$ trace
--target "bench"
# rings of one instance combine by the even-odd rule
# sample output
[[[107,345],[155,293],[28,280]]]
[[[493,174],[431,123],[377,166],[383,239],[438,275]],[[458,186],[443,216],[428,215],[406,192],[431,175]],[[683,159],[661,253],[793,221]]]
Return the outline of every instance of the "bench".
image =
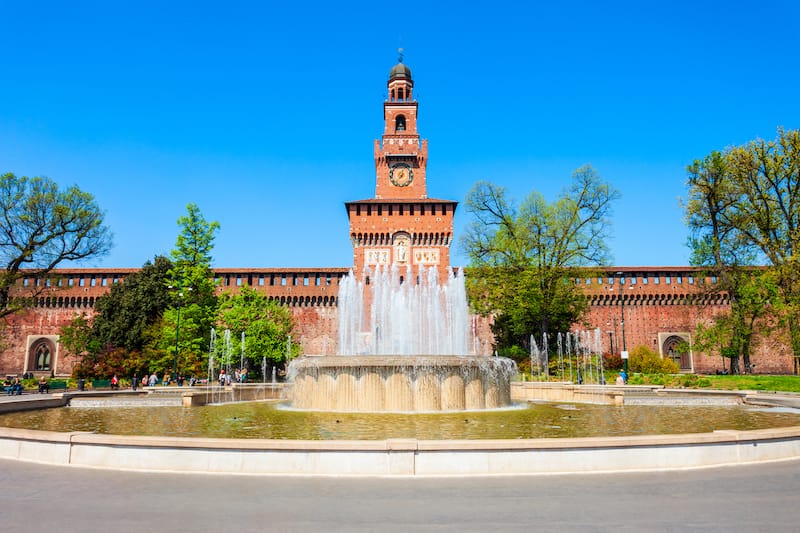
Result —
[[[109,388],[111,387],[111,380],[109,379],[102,379],[98,380],[92,380],[91,385],[92,389]]]
[[[57,390],[66,391],[68,388],[66,381],[55,381],[46,383],[43,387],[41,384],[38,385],[39,389],[39,393],[48,393],[52,391]]]

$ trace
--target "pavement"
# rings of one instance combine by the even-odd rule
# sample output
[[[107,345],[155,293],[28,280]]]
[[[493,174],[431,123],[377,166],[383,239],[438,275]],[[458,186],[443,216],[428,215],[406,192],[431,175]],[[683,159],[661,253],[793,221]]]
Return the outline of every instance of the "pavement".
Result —
[[[231,531],[329,532],[334,531],[416,532],[529,531],[739,531],[800,532],[800,506],[796,505],[800,486],[800,460],[731,467],[650,473],[414,479],[291,478],[271,476],[231,476],[196,474],[160,474],[48,466],[0,459],[0,521],[5,531],[35,531],[56,530],[60,532],[127,531],[147,532],[176,531],[208,532]]]

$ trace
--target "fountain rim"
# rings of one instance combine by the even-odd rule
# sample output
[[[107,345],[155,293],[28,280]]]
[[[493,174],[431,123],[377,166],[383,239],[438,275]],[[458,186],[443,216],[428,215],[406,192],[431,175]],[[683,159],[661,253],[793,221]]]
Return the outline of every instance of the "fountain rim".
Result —
[[[728,466],[800,459],[800,425],[756,430],[721,430],[705,433],[661,435],[497,440],[436,440],[396,439],[353,441],[324,441],[128,436],[100,434],[89,432],[56,432],[0,427],[0,458],[64,466],[157,472],[234,475],[390,477],[479,477],[509,475],[538,475],[657,471]],[[68,398],[15,399],[2,404],[36,403],[44,407],[67,402]],[[581,460],[575,461],[576,453],[581,453]]]
[[[349,367],[376,367],[380,366],[397,367],[444,366],[479,367],[483,367],[487,365],[508,365],[514,361],[503,357],[464,355],[424,355],[420,354],[412,355],[334,355],[320,356],[307,354],[291,361],[289,365],[302,366],[312,366],[320,368]]]

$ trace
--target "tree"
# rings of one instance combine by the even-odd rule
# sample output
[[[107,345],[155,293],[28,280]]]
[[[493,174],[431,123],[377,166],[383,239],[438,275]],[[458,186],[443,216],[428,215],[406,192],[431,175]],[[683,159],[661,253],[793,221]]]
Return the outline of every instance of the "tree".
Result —
[[[88,317],[83,313],[73,317],[69,323],[61,328],[59,342],[70,352],[79,356],[89,353],[95,353],[99,351],[99,346],[92,333],[91,323]]]
[[[528,346],[531,333],[538,338],[553,331],[569,329],[587,309],[585,297],[571,280],[576,277],[575,268],[607,263],[608,251],[605,242],[608,233],[611,205],[620,194],[601,178],[592,167],[587,165],[575,171],[571,184],[554,203],[548,203],[540,193],[534,191],[517,207],[513,201],[507,199],[504,188],[485,182],[478,182],[467,196],[466,210],[474,217],[461,241],[470,258],[468,290],[474,307],[481,314],[495,314],[494,331],[501,347]]]
[[[694,234],[691,242],[699,263],[713,265],[724,281],[723,288],[731,294],[733,310],[739,297],[735,284],[738,266],[765,260],[776,279],[780,299],[775,308],[780,310],[779,317],[787,326],[796,374],[800,357],[800,256],[800,134],[800,130],[779,130],[775,141],[758,140],[721,152],[716,152],[689,167],[689,200],[687,204],[687,217]]]
[[[215,285],[211,268],[213,244],[216,232],[221,228],[217,221],[210,222],[206,221],[196,204],[190,203],[187,207],[187,214],[179,218],[177,222],[181,229],[176,241],[175,247],[171,252],[173,267],[170,273],[172,287],[178,291],[182,291],[185,301],[197,304],[210,310],[209,318],[213,321],[213,313],[216,307]]]
[[[734,296],[730,298],[731,305],[729,311],[716,316],[708,323],[699,323],[695,331],[693,346],[695,350],[706,352],[715,352],[729,361],[728,371],[733,374],[752,370],[751,356],[757,340],[757,333],[768,334],[773,329],[772,318],[779,308],[778,299],[778,288],[773,271],[762,269],[743,269],[727,277],[730,282],[727,291]],[[710,291],[717,292],[720,288],[711,288]],[[739,362],[743,361],[743,369]]]
[[[165,370],[180,365],[180,372],[196,374],[200,372],[206,359],[211,328],[216,320],[217,300],[214,276],[211,266],[213,245],[216,233],[220,227],[219,222],[207,222],[196,204],[190,203],[187,207],[187,214],[177,219],[181,229],[171,254],[173,266],[169,273],[169,287],[172,295],[171,307],[164,315],[164,319],[157,337],[162,356],[156,363],[157,368]]]
[[[13,292],[22,277],[27,275],[41,280],[62,262],[74,261],[103,256],[110,249],[112,240],[110,231],[104,224],[104,215],[91,195],[74,186],[61,190],[55,182],[45,177],[18,177],[11,173],[0,176],[0,205],[3,215],[0,219],[0,257],[6,268],[0,275],[0,318],[25,308],[30,297],[35,296],[36,282],[30,286],[29,293],[16,298]]]
[[[61,330],[61,342],[71,352],[82,357],[76,372],[82,377],[107,376],[116,373],[123,375],[148,370],[162,355],[152,335],[153,327],[161,324],[163,315],[171,300],[167,285],[167,276],[172,264],[167,258],[158,255],[153,262],[147,261],[140,271],[128,275],[123,283],[114,284],[109,292],[98,299],[95,304],[95,314],[91,322],[84,316],[77,317]]]
[[[171,300],[167,286],[168,274],[173,265],[165,256],[156,256],[152,262],[146,262],[140,270],[127,276],[123,283],[114,284],[106,295],[99,298],[95,304],[95,314],[92,330],[93,336],[102,348],[116,347],[123,348],[130,352],[141,352],[146,348],[145,339],[145,329],[160,321]]]
[[[711,275],[718,279],[718,283],[705,287],[708,293],[725,293],[730,303],[730,312],[715,316],[711,324],[699,324],[695,334],[695,347],[702,351],[715,351],[730,362],[730,373],[740,373],[740,360],[744,360],[746,369],[750,367],[749,359],[756,320],[766,311],[765,302],[755,298],[757,285],[753,285],[757,273],[751,266],[755,263],[757,254],[752,244],[742,237],[737,219],[738,192],[729,175],[729,166],[726,154],[715,151],[702,160],[697,160],[687,167],[689,195],[686,205],[686,218],[691,231],[689,242],[692,252],[690,261],[694,265],[706,267]]]
[[[285,364],[287,356],[286,349],[288,337],[292,334],[294,324],[290,310],[251,288],[244,286],[237,294],[227,293],[223,294],[219,308],[217,325],[221,329],[228,329],[235,335],[245,334],[245,356],[250,363],[256,367],[260,366],[263,356],[273,364]],[[298,345],[293,345],[295,351],[299,349]],[[236,357],[232,363],[237,362]]]

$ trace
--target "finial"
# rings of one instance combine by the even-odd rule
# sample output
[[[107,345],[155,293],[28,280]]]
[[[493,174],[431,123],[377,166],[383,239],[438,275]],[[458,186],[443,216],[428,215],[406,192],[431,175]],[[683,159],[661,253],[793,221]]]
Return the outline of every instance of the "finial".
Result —
[[[398,60],[401,64],[403,60],[403,48],[398,48],[398,52],[399,56]]]

